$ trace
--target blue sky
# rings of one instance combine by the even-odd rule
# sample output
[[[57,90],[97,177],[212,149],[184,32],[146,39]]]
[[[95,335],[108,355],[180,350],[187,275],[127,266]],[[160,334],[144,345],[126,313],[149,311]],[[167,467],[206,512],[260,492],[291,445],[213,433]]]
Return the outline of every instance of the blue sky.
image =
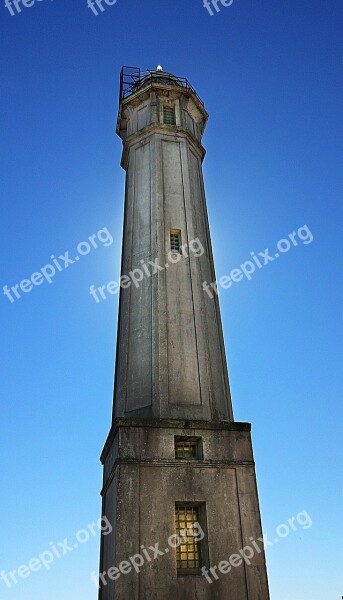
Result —
[[[154,68],[159,63],[179,76],[188,77],[205,102],[210,118],[203,142],[207,150],[204,172],[217,275],[224,275],[267,247],[274,250],[278,241],[306,224],[314,236],[312,244],[300,244],[245,280],[219,292],[236,421],[251,421],[264,530],[272,536],[277,526],[306,509],[314,526],[291,534],[267,552],[272,600],[336,600],[343,595],[342,507],[341,296],[342,139],[342,0],[303,2],[236,0],[211,18],[199,0],[169,2],[121,0],[96,17],[83,0],[42,0],[12,17],[0,0],[1,113],[2,249],[1,287],[18,283],[48,263],[51,255],[60,256],[106,226],[113,238],[113,245],[98,247],[55,277],[52,284],[38,286],[13,303],[1,294],[2,367],[1,470],[1,534],[0,569],[11,571],[49,548],[49,543],[75,539],[75,533],[100,517],[101,468],[98,458],[110,425],[117,313],[117,296],[97,305],[88,293],[90,284],[101,285],[119,277],[124,181],[120,166],[121,142],[115,135],[119,71],[123,64]],[[49,572],[36,572],[9,589],[0,581],[1,600],[46,600],[48,590],[49,600],[95,600],[97,592],[89,573],[98,568],[99,536],[53,563]]]

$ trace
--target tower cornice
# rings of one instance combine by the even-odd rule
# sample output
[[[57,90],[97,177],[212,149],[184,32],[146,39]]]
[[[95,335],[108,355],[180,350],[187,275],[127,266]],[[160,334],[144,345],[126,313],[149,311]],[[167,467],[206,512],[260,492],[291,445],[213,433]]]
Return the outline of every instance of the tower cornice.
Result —
[[[126,170],[128,165],[128,158],[129,150],[136,144],[141,144],[148,140],[148,138],[155,134],[158,134],[172,138],[175,140],[182,138],[187,140],[195,154],[203,161],[206,154],[206,150],[203,146],[189,130],[183,127],[174,127],[171,130],[170,126],[159,123],[153,123],[148,125],[143,129],[127,137],[123,142],[123,149],[121,163],[122,168]]]
[[[139,428],[175,429],[184,430],[198,430],[225,431],[247,433],[251,433],[251,424],[247,422],[225,421],[220,422],[208,421],[183,420],[131,417],[117,417],[114,420],[101,454],[101,461],[103,465],[108,453],[111,448],[114,439],[120,428],[130,427]]]
[[[122,121],[123,119],[125,121],[124,111],[127,106],[138,106],[143,101],[148,99],[152,94],[161,95],[166,95],[173,97],[179,97],[183,96],[190,99],[194,104],[201,115],[203,119],[202,134],[206,126],[209,116],[207,111],[195,92],[190,88],[180,86],[170,85],[163,83],[147,82],[147,84],[142,86],[138,91],[133,93],[120,101],[118,115],[116,130],[117,134],[121,137]]]

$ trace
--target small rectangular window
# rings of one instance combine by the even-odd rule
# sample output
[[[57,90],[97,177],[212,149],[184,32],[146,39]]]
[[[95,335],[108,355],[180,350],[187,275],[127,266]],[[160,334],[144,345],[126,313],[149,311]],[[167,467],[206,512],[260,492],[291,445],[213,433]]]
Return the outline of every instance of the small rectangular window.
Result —
[[[171,125],[176,125],[176,121],[175,108],[174,106],[164,106],[163,109],[163,120],[164,124]]]
[[[190,505],[184,506],[180,505],[176,505],[175,513],[176,533],[183,542],[176,548],[177,560],[177,568],[179,572],[187,572],[196,571],[200,569],[202,565],[201,556],[201,550],[200,543],[196,535],[196,527],[199,522],[199,512],[197,507]]]
[[[190,502],[184,501],[175,503],[175,523],[176,533],[179,538],[180,544],[176,549],[177,572],[178,576],[193,575],[199,575],[203,566],[209,567],[208,537],[207,532],[206,504],[202,502]]]
[[[181,234],[180,230],[171,230],[170,235],[170,242],[171,252],[180,253],[181,247]]]
[[[175,436],[175,458],[179,460],[187,460],[198,459],[198,460],[203,458],[202,445],[202,439],[195,437],[185,437]]]

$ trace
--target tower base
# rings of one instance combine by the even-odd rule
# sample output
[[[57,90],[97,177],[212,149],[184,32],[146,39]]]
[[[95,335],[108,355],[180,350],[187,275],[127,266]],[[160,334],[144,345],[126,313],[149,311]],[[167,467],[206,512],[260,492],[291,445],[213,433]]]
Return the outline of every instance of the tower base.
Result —
[[[100,600],[269,600],[268,586],[250,429],[250,423],[218,423],[199,421],[184,421],[135,418],[118,418],[114,423],[107,440],[101,458],[104,468],[103,513],[114,528],[110,534],[101,536]],[[199,506],[199,529],[205,537],[201,541],[201,557],[197,569],[185,571],[177,567],[181,555],[175,546],[175,513],[178,506]],[[181,440],[197,440],[198,448],[196,457],[179,458],[174,446]]]

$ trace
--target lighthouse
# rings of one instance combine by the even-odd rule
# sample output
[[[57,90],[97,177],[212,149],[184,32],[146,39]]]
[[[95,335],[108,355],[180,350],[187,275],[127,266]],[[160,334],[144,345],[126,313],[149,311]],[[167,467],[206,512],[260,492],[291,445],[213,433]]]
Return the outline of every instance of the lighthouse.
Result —
[[[101,538],[99,600],[269,600],[269,595],[253,454],[250,423],[235,422],[233,415],[218,295],[204,293],[204,282],[216,281],[202,169],[205,153],[202,140],[208,117],[204,104],[188,80],[165,71],[160,66],[150,72],[124,66],[121,73],[117,133],[124,143],[121,164],[126,174],[120,294],[112,425],[101,456],[104,472],[102,495],[102,513],[112,525],[112,531]],[[133,284],[132,273],[142,273]]]

